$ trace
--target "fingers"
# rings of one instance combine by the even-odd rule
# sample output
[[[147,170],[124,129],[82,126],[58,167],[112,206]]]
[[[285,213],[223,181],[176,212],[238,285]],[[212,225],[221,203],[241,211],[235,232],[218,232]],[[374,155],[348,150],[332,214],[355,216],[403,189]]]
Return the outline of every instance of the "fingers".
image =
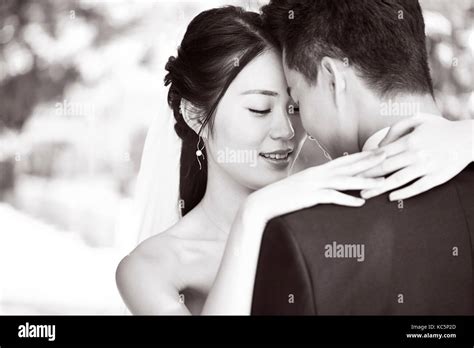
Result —
[[[385,161],[374,167],[366,171],[359,174],[359,176],[366,177],[378,177],[385,176],[396,171],[404,168],[416,162],[417,158],[416,154],[403,152],[399,154],[386,159]]]
[[[365,201],[363,198],[356,197],[343,193],[333,190],[319,190],[320,198],[318,203],[327,204],[336,204],[346,206],[355,207],[359,207],[364,205]]]
[[[404,169],[393,174],[385,180],[385,182],[379,187],[373,189],[363,190],[361,193],[361,198],[368,199],[379,195],[404,185],[422,176],[423,174],[423,169],[420,167],[412,166]]]
[[[372,155],[374,155],[374,151],[362,151],[364,152],[360,152],[348,155],[342,156],[327,163],[333,168],[340,167],[353,163],[354,163],[364,158],[366,158]]]
[[[359,174],[368,170],[380,164],[385,160],[386,156],[384,152],[378,152],[362,158],[354,162],[338,168],[338,172],[344,175],[351,176]]]
[[[405,135],[411,132],[413,128],[423,122],[424,117],[419,115],[417,116],[413,116],[402,120],[391,126],[386,136],[382,140],[379,145],[379,147],[384,146],[393,142]]]
[[[327,184],[330,189],[345,191],[343,190],[372,190],[377,189],[382,186],[385,181],[385,178],[373,178],[353,177],[342,176],[338,177],[333,177]]]
[[[397,140],[387,145],[385,145],[381,147],[379,147],[379,151],[383,152],[385,153],[387,158],[394,156],[405,151],[409,148],[409,143],[411,134],[408,134]]]
[[[389,201],[396,201],[406,199],[427,191],[434,187],[443,184],[450,179],[442,180],[437,179],[433,176],[424,176],[409,186],[399,190],[392,192],[389,196]]]
[[[352,176],[365,171],[381,163],[385,158],[384,152],[377,150],[376,152],[372,151],[363,152],[345,156],[319,166],[311,167],[297,174],[301,176],[309,176],[310,180],[313,176],[320,177],[322,172],[328,175],[325,175],[331,177],[338,176]]]

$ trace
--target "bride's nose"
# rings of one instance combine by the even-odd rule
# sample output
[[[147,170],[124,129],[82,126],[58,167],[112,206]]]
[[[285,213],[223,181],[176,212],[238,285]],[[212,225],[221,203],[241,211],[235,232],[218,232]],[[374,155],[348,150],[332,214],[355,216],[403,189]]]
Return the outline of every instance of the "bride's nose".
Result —
[[[274,113],[269,134],[271,138],[275,140],[278,139],[290,140],[295,136],[295,132],[292,125],[291,121],[287,114],[286,109],[284,109]]]

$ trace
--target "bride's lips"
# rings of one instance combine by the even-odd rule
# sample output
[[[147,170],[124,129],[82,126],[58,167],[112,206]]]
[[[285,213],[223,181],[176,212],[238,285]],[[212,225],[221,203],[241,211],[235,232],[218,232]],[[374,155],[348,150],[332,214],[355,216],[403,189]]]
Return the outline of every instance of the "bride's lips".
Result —
[[[292,149],[280,149],[270,152],[260,152],[259,156],[274,167],[281,169],[285,168],[289,165],[293,151]]]

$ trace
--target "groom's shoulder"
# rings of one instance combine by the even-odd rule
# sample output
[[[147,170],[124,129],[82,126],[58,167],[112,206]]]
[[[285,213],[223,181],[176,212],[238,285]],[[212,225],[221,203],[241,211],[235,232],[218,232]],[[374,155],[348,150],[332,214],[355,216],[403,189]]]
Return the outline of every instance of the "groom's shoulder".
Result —
[[[471,162],[460,174],[453,179],[453,181],[456,185],[465,187],[469,192],[470,192],[474,191],[474,162]]]
[[[397,201],[389,201],[388,194],[380,196],[367,200],[364,206],[358,208],[327,204],[316,206],[281,216],[271,220],[268,224],[268,229],[290,230],[297,234],[313,234],[317,231],[323,234],[349,234],[359,230],[373,228],[391,230],[396,226],[409,229],[413,226],[429,226],[436,220],[442,220],[449,224],[456,218],[474,224],[474,163],[472,163],[457,176],[448,182],[409,199]],[[357,197],[359,192],[348,192]]]

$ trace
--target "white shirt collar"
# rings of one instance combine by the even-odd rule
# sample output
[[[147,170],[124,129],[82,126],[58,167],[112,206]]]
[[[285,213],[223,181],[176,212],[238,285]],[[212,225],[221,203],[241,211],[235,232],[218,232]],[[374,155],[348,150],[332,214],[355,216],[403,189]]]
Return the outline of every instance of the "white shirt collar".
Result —
[[[362,151],[368,151],[376,149],[382,140],[387,134],[390,128],[391,127],[388,127],[381,129],[375,133],[367,139],[363,146]]]

